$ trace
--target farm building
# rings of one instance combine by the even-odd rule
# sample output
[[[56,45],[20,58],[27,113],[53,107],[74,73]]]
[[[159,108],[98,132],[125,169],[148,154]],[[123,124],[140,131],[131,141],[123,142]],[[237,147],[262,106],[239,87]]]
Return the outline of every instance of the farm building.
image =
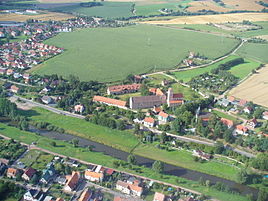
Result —
[[[110,95],[117,95],[129,93],[133,93],[138,91],[140,89],[141,85],[142,84],[131,84],[129,85],[121,85],[111,86],[107,88],[107,94]]]
[[[121,108],[126,109],[126,101],[116,100],[118,99],[113,99],[105,97],[99,96],[94,96],[93,99],[94,102],[98,102],[104,104],[112,106],[115,106]]]

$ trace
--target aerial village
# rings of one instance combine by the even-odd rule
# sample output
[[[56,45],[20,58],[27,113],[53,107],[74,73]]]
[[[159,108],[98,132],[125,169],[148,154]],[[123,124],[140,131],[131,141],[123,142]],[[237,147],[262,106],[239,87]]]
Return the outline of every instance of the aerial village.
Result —
[[[178,80],[169,79],[168,75],[164,78],[155,77],[151,74],[135,75],[130,75],[123,81],[105,84],[94,81],[85,82],[72,75],[67,79],[57,75],[43,75],[31,74],[28,70],[63,52],[63,48],[43,43],[43,41],[52,37],[61,32],[72,32],[74,29],[125,25],[114,21],[106,21],[102,19],[79,17],[65,22],[53,21],[46,23],[32,21],[22,26],[1,26],[0,31],[0,37],[5,38],[6,42],[0,45],[0,78],[3,83],[2,95],[20,107],[31,105],[42,107],[61,115],[79,118],[97,125],[119,130],[128,130],[144,144],[155,143],[156,148],[169,151],[185,150],[191,153],[196,162],[204,163],[213,160],[219,160],[219,154],[234,160],[236,164],[247,163],[252,157],[251,151],[265,152],[268,133],[268,110],[249,101],[222,94],[215,96],[212,92],[205,95],[195,87],[211,80],[220,83],[225,80],[217,80],[213,77],[204,76],[197,79],[198,85],[192,79],[190,85],[184,84],[193,91],[195,98],[191,98],[176,86],[180,84]],[[1,135],[0,156],[0,176],[6,180],[14,182],[22,189],[19,193],[25,201],[65,201],[69,200],[88,201],[113,201],[146,200],[148,195],[154,201],[193,201],[207,199],[202,194],[183,187],[162,182],[119,170],[123,165],[131,167],[135,164],[134,159],[112,168],[67,157],[38,148],[34,142],[30,145],[22,144]],[[188,67],[201,64],[207,59],[189,51],[189,56],[181,62]],[[216,141],[215,147],[221,149],[217,152],[211,151],[204,145],[194,145],[190,143],[196,140],[203,140],[209,143]],[[35,127],[48,131],[53,131],[65,134],[65,130],[49,124],[42,125],[33,123]],[[25,39],[18,42],[8,41],[22,35]],[[78,142],[72,141],[73,147],[79,147]],[[26,128],[20,130],[30,130],[28,123]],[[231,146],[235,144],[238,150]],[[224,152],[225,147],[230,152]],[[261,146],[257,147],[255,141]],[[89,151],[94,148],[88,147]]]

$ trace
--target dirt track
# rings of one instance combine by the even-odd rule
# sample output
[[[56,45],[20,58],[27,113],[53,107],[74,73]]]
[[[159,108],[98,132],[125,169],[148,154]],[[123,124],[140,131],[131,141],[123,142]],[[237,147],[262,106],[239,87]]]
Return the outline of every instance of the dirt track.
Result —
[[[230,91],[229,94],[234,96],[240,99],[243,99],[254,102],[254,103],[268,107],[268,63],[265,67],[258,71],[258,73],[253,75],[245,81],[241,83],[241,84]]]
[[[188,16],[180,17],[169,20],[153,21],[148,21],[142,22],[140,23],[155,24],[198,24],[217,23],[236,22],[240,22],[244,20],[255,21],[268,21],[268,13],[237,13],[233,14],[226,14],[212,15],[192,16]]]

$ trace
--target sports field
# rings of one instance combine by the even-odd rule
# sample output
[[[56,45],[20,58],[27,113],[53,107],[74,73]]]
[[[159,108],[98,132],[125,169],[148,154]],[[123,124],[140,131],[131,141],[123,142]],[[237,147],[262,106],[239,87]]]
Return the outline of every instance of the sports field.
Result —
[[[145,73],[154,70],[167,69],[171,69],[179,63],[185,58],[189,51],[194,51],[206,56],[210,59],[219,57],[230,51],[239,42],[234,39],[226,38],[204,33],[199,33],[181,30],[177,30],[145,25],[139,25],[120,28],[106,28],[84,29],[69,33],[62,33],[51,39],[45,43],[65,48],[65,53],[48,60],[40,66],[34,69],[34,72],[41,74],[56,74],[67,76],[71,74],[79,76],[81,80],[116,81],[124,78],[131,73],[136,74]]]
[[[268,65],[266,65],[266,66],[258,71],[257,74],[252,75],[252,76],[238,86],[231,90],[229,94],[241,99],[245,99],[249,101],[253,101],[254,103],[268,107],[268,95],[267,97],[268,89]]]

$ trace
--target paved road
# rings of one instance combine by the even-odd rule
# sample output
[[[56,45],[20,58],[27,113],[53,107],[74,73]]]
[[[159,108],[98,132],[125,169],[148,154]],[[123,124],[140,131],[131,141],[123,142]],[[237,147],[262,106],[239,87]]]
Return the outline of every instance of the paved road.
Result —
[[[246,41],[247,40],[242,39],[240,43],[236,48],[226,55],[212,61],[206,64],[190,67],[189,68],[177,69],[162,71],[151,73],[145,74],[143,74],[147,76],[159,74],[168,72],[173,72],[186,71],[195,69],[200,68],[206,67],[213,64],[218,62],[230,56],[231,55],[236,53],[243,45]]]
[[[40,107],[55,113],[63,115],[77,118],[82,119],[86,118],[85,117],[85,116],[77,114],[76,114],[69,112],[58,109],[50,106],[39,103],[36,102],[16,95],[13,95],[13,97],[14,97],[21,100],[26,102],[34,106]]]
[[[17,82],[6,79],[0,78],[1,81],[7,82],[22,86],[29,87],[36,87],[38,86],[34,86],[27,84]]]
[[[83,119],[86,117],[84,116],[68,112],[54,108],[50,106],[35,102],[34,101],[23,98],[16,95],[15,95],[12,97],[18,98],[34,106],[40,107],[48,110],[55,113],[59,114],[76,118]],[[214,146],[215,144],[215,142],[210,142],[207,140],[200,140],[182,136],[179,136],[169,133],[166,134],[169,135],[183,141],[188,142],[192,142],[200,144],[204,144],[210,146]],[[232,149],[235,151],[246,156],[256,156],[238,149]],[[160,133],[162,133],[162,131],[158,131],[160,130],[150,128],[151,130],[152,131],[159,134]]]

